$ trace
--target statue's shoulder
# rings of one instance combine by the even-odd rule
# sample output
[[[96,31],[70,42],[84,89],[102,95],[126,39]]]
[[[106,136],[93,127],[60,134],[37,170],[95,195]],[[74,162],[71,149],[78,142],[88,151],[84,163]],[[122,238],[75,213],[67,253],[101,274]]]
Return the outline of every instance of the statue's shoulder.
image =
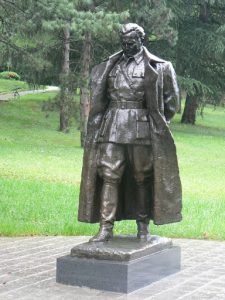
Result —
[[[151,65],[155,65],[156,68],[158,72],[162,72],[164,75],[173,73],[174,71],[174,70],[173,66],[171,62],[163,59],[151,53],[144,47],[144,51],[145,55],[150,62]]]
[[[94,66],[93,69],[96,68],[97,68],[103,65],[109,61],[113,60],[118,58],[122,55],[123,51],[119,51],[111,55],[104,59],[103,60],[102,62]]]
[[[112,64],[113,65],[118,59],[122,54],[122,51],[118,51],[120,52],[117,52],[113,54],[105,59],[100,63],[96,65],[92,68],[91,75],[92,79],[94,77],[96,78],[102,74],[102,73],[105,69],[108,63]]]
[[[147,48],[145,47],[143,47],[144,56],[151,62],[156,63],[163,63],[167,62],[165,60],[160,58],[157,56],[149,52]]]
[[[94,66],[91,70],[91,80],[97,79],[96,80],[101,76],[103,71],[104,71],[105,67],[106,67],[107,61],[104,61]]]
[[[116,59],[120,57],[122,55],[123,51],[121,50],[113,54],[106,58],[103,62],[107,62],[107,61]]]

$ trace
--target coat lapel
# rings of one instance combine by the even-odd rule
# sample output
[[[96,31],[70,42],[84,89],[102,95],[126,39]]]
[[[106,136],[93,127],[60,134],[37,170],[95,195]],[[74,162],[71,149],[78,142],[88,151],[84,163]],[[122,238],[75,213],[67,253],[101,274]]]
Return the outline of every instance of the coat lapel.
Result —
[[[106,61],[94,67],[91,74],[91,89],[92,93],[91,98],[91,107],[90,118],[91,118],[98,113],[104,112],[105,109],[108,103],[107,103],[105,95],[106,93],[107,80],[108,76],[109,73],[116,62],[120,57],[121,56],[121,52],[119,52],[112,56]]]

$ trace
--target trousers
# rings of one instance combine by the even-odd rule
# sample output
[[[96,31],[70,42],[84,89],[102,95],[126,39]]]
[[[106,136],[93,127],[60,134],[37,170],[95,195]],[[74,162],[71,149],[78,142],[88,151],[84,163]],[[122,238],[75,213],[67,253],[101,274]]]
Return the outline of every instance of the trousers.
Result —
[[[151,145],[141,145],[108,143],[100,143],[98,149],[97,166],[98,174],[103,180],[103,184],[101,194],[101,209],[100,214],[101,224],[105,225],[109,224],[113,225],[115,218],[118,201],[118,188],[122,178],[125,168],[128,167],[133,177],[136,184],[136,206],[137,216],[136,220],[142,222],[149,223],[150,199],[149,201],[147,189],[151,179],[153,167],[153,158]]]

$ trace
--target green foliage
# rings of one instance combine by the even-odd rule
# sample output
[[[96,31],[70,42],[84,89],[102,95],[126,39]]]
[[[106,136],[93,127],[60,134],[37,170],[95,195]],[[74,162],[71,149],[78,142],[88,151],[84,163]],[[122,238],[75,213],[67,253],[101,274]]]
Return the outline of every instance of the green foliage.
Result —
[[[183,7],[183,12],[181,15],[177,15],[178,31],[179,31],[177,47],[176,48],[176,60],[177,70],[180,77],[181,86],[191,95],[201,96],[203,95],[214,100],[214,102],[220,102],[222,94],[225,92],[225,80],[224,82],[225,72],[224,64],[225,46],[224,23],[225,22],[223,1],[212,1],[204,0],[197,2],[194,0],[189,1],[177,0],[172,0],[171,4],[176,13]]]
[[[36,4],[42,12],[45,18],[42,23],[43,29],[51,31],[60,30],[64,28],[66,24],[69,25],[71,31],[74,35],[74,38],[81,40],[83,39],[86,31],[91,32],[93,36],[103,34],[105,35],[110,34],[111,30],[117,29],[120,22],[125,20],[128,16],[128,11],[122,11],[118,13],[110,11],[105,9],[104,6],[98,5],[97,1],[64,1],[64,2],[56,0],[46,0]]]
[[[224,65],[225,45],[225,29],[224,0],[164,0],[160,1],[154,0],[137,0],[108,0],[104,1],[98,0],[44,0],[40,1],[28,0],[7,1],[1,0],[0,6],[0,27],[0,49],[1,53],[0,64],[2,69],[10,68],[21,74],[22,78],[32,83],[61,85],[60,76],[62,69],[63,45],[64,41],[63,32],[66,25],[70,29],[70,70],[76,75],[74,82],[76,87],[80,87],[86,78],[82,73],[82,61],[83,47],[87,31],[91,36],[91,66],[100,62],[114,52],[120,49],[120,42],[118,36],[118,29],[122,23],[135,22],[143,26],[146,32],[146,45],[153,53],[173,62],[176,67],[181,87],[191,95],[198,96],[200,102],[202,97],[218,104],[225,91],[225,69]]]
[[[171,46],[176,44],[177,40],[177,30],[171,25],[174,19],[174,15],[171,9],[167,5],[166,1],[155,1],[143,0],[141,6],[139,1],[133,1],[133,6],[130,10],[131,17],[130,19],[141,25],[145,30],[150,41],[154,42],[162,40],[167,40]],[[151,38],[154,36],[154,39]]]
[[[192,78],[180,76],[176,76],[178,77],[178,81],[180,88],[188,93],[188,94],[193,96],[197,95],[197,96],[201,97],[205,95],[209,95],[213,96],[213,91],[208,86],[197,80]]]
[[[116,51],[119,46],[118,29],[121,23],[130,21],[140,23],[146,30],[147,36],[155,35],[155,41],[163,39],[169,40],[170,43],[175,43],[176,39],[176,32],[170,24],[173,19],[172,11],[166,7],[166,1],[150,1],[144,0],[141,7],[139,1],[117,1],[113,0],[101,1],[82,1],[58,0],[28,1],[26,6],[23,1],[19,0],[17,4],[20,10],[14,10],[15,15],[14,19],[9,18],[11,25],[14,24],[13,31],[8,31],[8,42],[14,47],[10,47],[10,51],[5,48],[5,58],[11,62],[11,64],[22,71],[22,75],[27,80],[43,84],[54,82],[58,84],[61,65],[61,56],[63,40],[62,31],[66,24],[70,26],[71,34],[71,70],[75,69],[78,76],[79,74],[81,48],[86,31],[90,32],[95,45],[93,52],[93,62],[99,61],[112,52],[112,46]]]
[[[20,80],[20,76],[15,72],[9,71],[3,71],[5,72],[0,72],[0,79],[7,79],[16,80]]]

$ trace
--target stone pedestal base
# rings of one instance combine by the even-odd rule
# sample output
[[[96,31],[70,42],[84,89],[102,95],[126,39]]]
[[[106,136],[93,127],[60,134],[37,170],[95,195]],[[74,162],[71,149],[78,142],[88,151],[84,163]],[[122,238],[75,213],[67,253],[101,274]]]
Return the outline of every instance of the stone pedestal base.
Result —
[[[155,281],[159,280],[164,277],[180,270],[180,247],[173,247],[170,239],[153,236],[150,242],[142,243],[134,237],[116,237],[106,243],[85,243],[74,247],[71,251],[71,255],[65,256],[57,259],[57,273],[56,280],[60,283],[79,286],[84,286],[96,289],[125,293],[129,293],[148,285]]]

